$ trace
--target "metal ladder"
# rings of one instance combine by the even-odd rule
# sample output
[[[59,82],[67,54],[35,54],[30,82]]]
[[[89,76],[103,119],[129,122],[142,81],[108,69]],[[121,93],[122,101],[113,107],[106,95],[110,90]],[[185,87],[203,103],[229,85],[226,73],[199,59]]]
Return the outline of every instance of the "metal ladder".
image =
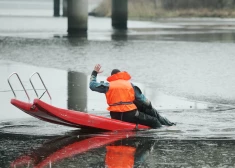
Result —
[[[51,96],[50,94],[41,77],[39,73],[38,72],[34,72],[30,77],[29,80],[36,95],[38,99],[41,99],[44,94],[47,93],[50,99],[51,102],[52,100]],[[36,74],[37,74],[43,85],[45,90],[39,98],[39,96],[33,84],[32,79],[32,77]],[[14,75],[16,75],[25,93],[27,97],[29,102],[30,102],[30,98],[29,95],[26,90],[19,76],[16,72],[13,72],[8,78],[8,83],[13,93],[15,98],[17,99],[17,97],[15,91],[12,86],[10,80],[10,78]]]

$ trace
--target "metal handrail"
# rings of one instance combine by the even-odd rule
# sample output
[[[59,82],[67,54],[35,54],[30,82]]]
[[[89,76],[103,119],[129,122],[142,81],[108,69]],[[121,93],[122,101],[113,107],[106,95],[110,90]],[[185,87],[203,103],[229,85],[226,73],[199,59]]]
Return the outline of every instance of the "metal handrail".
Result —
[[[39,73],[38,72],[34,72],[36,73],[33,73],[29,79],[30,82],[37,97],[38,98],[40,99],[41,98],[45,93],[46,91],[49,97],[51,101],[52,100],[51,96],[49,92],[42,79]],[[45,89],[45,91],[40,97],[40,98],[39,97],[37,92],[33,84],[32,79],[32,77],[36,74],[37,74],[43,85]]]
[[[13,93],[15,98],[17,98],[14,90],[10,82],[10,78],[14,75],[16,75],[17,76],[19,81],[20,81],[21,85],[23,88],[25,92],[29,102],[30,102],[30,98],[21,80],[19,76],[16,72],[13,72],[8,78],[8,84],[9,84],[11,89]]]

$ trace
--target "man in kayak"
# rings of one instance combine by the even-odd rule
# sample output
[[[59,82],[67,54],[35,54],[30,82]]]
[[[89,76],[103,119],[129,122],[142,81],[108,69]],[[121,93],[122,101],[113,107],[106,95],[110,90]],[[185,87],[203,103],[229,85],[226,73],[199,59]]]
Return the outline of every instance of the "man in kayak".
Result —
[[[110,106],[106,109],[110,112],[111,118],[127,122],[145,125],[154,128],[158,128],[164,125],[175,125],[163,117],[160,116],[157,112],[152,106],[150,101],[142,94],[140,89],[129,81],[132,77],[125,71],[121,71],[117,69],[113,69],[110,76],[107,79],[108,82],[97,82],[96,78],[98,73],[102,73],[100,64],[97,64],[94,69],[91,75],[90,82],[90,90],[105,94],[106,96],[107,104]]]

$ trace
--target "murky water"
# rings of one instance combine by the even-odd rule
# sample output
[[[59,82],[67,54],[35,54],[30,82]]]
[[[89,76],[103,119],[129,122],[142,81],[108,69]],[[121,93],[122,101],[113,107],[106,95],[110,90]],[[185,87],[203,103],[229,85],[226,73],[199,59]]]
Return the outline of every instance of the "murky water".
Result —
[[[56,18],[51,17],[52,1],[6,1],[0,0],[0,97],[1,101],[0,120],[0,167],[53,167],[105,167],[108,163],[109,146],[119,147],[124,146],[135,150],[133,164],[137,167],[235,167],[234,149],[235,129],[233,122],[235,118],[234,102],[235,98],[235,73],[234,69],[235,61],[234,57],[235,25],[234,19],[171,19],[165,20],[161,19],[153,22],[145,21],[128,21],[128,31],[112,31],[110,19],[89,17],[89,26],[88,33],[81,37],[67,37],[67,19],[62,17]],[[82,133],[75,129],[43,122],[29,116],[11,105],[9,100],[14,97],[6,80],[12,72],[17,72],[20,76],[32,101],[35,95],[29,82],[30,75],[34,72],[39,72],[52,96],[52,105],[63,108],[74,109],[108,117],[104,95],[93,92],[88,88],[89,76],[96,63],[100,63],[105,71],[97,78],[104,81],[114,67],[128,71],[132,76],[132,81],[139,86],[152,103],[162,114],[172,121],[176,122],[177,126],[155,130],[131,132],[99,133]],[[26,96],[16,78],[11,78],[11,83],[17,91],[17,98],[28,101]],[[40,82],[34,79],[38,89],[42,89]],[[45,94],[42,99],[47,102],[51,102]]]

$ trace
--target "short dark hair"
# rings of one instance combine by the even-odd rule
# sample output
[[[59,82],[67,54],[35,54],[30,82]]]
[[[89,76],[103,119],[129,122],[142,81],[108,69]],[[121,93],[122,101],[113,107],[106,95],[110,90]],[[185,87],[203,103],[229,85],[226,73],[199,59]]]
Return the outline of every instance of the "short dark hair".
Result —
[[[117,74],[118,72],[122,72],[118,69],[113,69],[111,73],[111,75]]]

